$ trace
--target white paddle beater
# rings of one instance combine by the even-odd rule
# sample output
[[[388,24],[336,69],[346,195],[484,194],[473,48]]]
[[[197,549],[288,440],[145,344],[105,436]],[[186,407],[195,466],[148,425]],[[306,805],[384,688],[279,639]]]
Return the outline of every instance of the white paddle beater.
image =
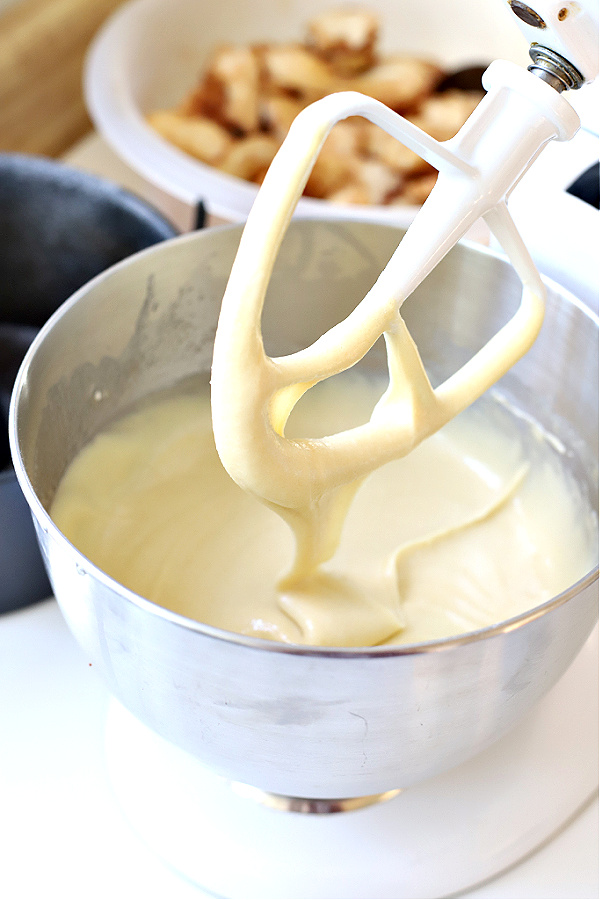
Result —
[[[486,95],[455,137],[441,143],[376,100],[351,92],[332,94],[306,108],[298,115],[266,176],[247,221],[223,301],[216,338],[212,375],[213,425],[218,452],[226,469],[237,483],[272,506],[294,526],[297,537],[297,565],[314,567],[334,553],[344,513],[361,479],[374,468],[405,453],[480,396],[528,350],[538,334],[544,315],[544,286],[507,210],[508,194],[548,142],[570,140],[579,128],[579,118],[561,91],[579,87],[597,76],[598,12],[593,2],[563,3],[533,0],[535,9],[513,0],[509,3],[527,34],[535,34],[529,71],[504,61],[494,61],[482,77]],[[388,132],[438,170],[437,182],[374,286],[349,316],[304,350],[278,359],[266,356],[262,342],[261,314],[276,255],[317,156],[333,125],[348,116],[362,116]],[[521,303],[511,319],[463,367],[434,390],[399,311],[405,299],[481,216],[510,259],[522,283]],[[320,439],[288,440],[283,433],[287,419],[298,398],[312,385],[357,363],[383,333],[388,351],[390,384],[367,424]]]

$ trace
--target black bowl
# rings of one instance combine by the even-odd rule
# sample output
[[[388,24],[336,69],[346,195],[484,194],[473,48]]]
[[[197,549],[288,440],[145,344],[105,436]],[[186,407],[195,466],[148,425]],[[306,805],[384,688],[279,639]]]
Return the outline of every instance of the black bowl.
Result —
[[[175,229],[162,215],[135,196],[112,183],[42,157],[0,153],[0,321],[41,326],[58,306],[87,281],[113,264],[136,252],[175,234]]]
[[[80,287],[105,269],[138,251],[175,235],[177,230],[161,214],[136,196],[110,182],[42,157],[17,154],[0,154],[0,613],[17,609],[49,596],[52,592],[38,546],[30,512],[11,467],[7,433],[8,405],[18,367],[37,331],[57,308]]]

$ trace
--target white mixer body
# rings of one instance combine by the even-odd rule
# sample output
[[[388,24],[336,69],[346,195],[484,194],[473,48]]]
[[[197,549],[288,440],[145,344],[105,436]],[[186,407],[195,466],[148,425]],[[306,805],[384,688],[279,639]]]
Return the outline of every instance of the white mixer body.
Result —
[[[599,4],[594,0],[583,0],[564,2],[560,0],[534,0],[527,4],[518,0],[509,0],[509,5],[516,16],[521,29],[530,44],[537,44],[554,51],[572,64],[582,74],[585,83],[593,81],[598,76],[599,66],[598,42],[599,22]]]

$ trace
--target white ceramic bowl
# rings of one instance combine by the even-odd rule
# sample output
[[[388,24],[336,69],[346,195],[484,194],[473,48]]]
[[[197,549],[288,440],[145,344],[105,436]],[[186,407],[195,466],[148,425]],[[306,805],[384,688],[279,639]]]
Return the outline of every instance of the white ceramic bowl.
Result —
[[[135,0],[124,5],[101,30],[89,51],[85,76],[85,93],[88,109],[98,131],[121,158],[151,183],[190,206],[203,199],[209,212],[234,223],[245,219],[256,195],[256,186],[201,163],[169,144],[145,123],[145,113],[176,104],[194,87],[207,56],[216,44],[303,40],[307,22],[318,12],[340,5],[334,0],[285,0],[221,0],[217,3],[201,3],[196,0]],[[369,0],[381,20],[380,52],[385,53],[402,52],[435,60],[451,70],[472,64],[487,64],[497,57],[528,65],[528,47],[507,4],[494,0],[462,0],[459,5],[438,0],[422,0],[418,5],[404,0]],[[332,215],[408,225],[416,209],[375,206],[346,207],[303,197],[296,214],[313,218]]]

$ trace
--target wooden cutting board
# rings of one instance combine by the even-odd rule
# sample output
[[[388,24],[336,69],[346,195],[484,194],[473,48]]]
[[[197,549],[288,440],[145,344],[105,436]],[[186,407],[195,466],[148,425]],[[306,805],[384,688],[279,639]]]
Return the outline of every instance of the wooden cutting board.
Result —
[[[95,34],[105,20],[115,9],[123,4],[123,0],[18,0],[0,15],[0,151],[34,153],[58,157],[93,128],[85,108],[82,85],[83,64],[86,52]]]

